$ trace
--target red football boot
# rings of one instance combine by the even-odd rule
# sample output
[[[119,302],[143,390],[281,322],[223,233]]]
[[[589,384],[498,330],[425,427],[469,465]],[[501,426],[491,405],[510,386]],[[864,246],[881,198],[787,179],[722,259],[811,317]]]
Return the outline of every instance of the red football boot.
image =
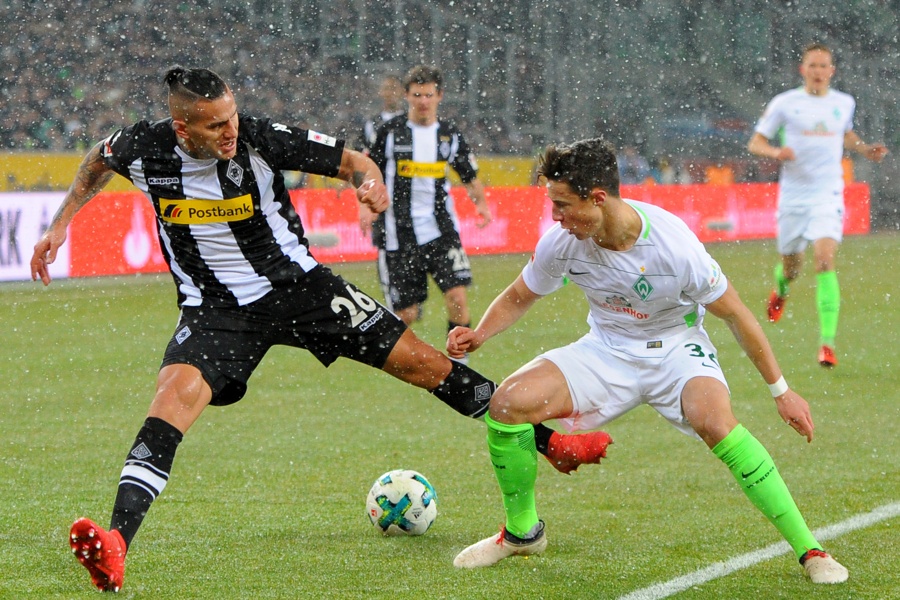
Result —
[[[118,530],[106,531],[87,518],[80,518],[72,525],[69,542],[73,552],[81,564],[89,571],[93,583],[100,591],[107,591],[118,592],[123,584],[126,547],[124,540]]]
[[[779,296],[775,290],[773,290],[770,295],[767,305],[767,314],[769,322],[776,323],[781,319],[787,298]]]
[[[818,362],[825,367],[835,367],[837,364],[837,360],[835,352],[833,348],[827,345],[822,345],[818,354]]]
[[[607,432],[597,431],[588,433],[573,435],[565,435],[558,432],[553,432],[549,440],[547,458],[552,465],[559,471],[567,474],[575,470],[582,464],[598,464],[606,455],[606,451],[609,444],[614,443]]]

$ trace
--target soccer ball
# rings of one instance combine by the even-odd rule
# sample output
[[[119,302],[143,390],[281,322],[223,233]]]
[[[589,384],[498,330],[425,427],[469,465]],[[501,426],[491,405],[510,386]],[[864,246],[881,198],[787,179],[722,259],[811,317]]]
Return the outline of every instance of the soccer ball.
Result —
[[[375,481],[368,494],[366,504],[367,514],[374,527],[384,535],[422,535],[431,527],[437,515],[437,499],[435,489],[422,474],[412,470],[398,469],[384,474]]]

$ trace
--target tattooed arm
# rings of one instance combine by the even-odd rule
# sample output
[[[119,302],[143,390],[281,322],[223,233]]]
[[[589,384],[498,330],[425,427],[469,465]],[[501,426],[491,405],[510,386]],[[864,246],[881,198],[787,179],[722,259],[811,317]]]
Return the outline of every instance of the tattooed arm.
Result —
[[[356,151],[344,149],[340,169],[337,177],[352,184],[356,189],[357,199],[376,213],[381,213],[388,207],[389,201],[381,172],[377,165],[366,155]]]
[[[51,280],[47,266],[55,261],[59,249],[65,241],[67,228],[76,213],[94,197],[114,177],[114,173],[101,158],[101,144],[98,144],[87,153],[79,168],[74,179],[60,207],[54,216],[47,230],[35,246],[31,264],[32,279],[36,281],[39,277],[46,286]]]

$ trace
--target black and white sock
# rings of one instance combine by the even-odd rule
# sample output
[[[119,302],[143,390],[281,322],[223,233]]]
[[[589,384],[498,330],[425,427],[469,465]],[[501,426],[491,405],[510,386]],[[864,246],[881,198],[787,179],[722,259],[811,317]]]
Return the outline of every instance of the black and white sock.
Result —
[[[136,533],[151,504],[163,491],[167,483],[177,447],[184,436],[178,429],[161,419],[149,416],[145,421],[127,457],[121,474],[110,527],[119,530],[128,547]]]
[[[489,409],[490,399],[497,387],[495,383],[462,363],[452,361],[453,367],[446,379],[435,389],[430,392],[462,415],[478,419],[483,417]],[[536,446],[539,453],[546,456],[548,451],[549,440],[553,430],[541,423],[534,426]]]

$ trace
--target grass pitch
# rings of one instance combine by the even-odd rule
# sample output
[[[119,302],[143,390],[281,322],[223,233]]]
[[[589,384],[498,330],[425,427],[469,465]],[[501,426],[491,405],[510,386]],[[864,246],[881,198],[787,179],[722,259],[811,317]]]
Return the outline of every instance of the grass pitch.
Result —
[[[155,504],[130,550],[122,598],[289,598],[614,598],[780,541],[780,535],[749,504],[725,468],[703,446],[672,429],[649,408],[641,408],[607,426],[615,441],[604,464],[565,477],[540,461],[537,495],[551,545],[542,557],[509,559],[490,569],[463,572],[452,568],[452,558],[465,546],[496,531],[504,518],[499,493],[487,457],[483,424],[464,420],[431,396],[375,370],[342,360],[327,370],[303,351],[279,348],[270,353],[252,379],[248,396],[236,406],[208,409],[181,444],[167,489]],[[106,527],[122,463],[150,403],[160,358],[178,317],[169,276],[134,278],[0,285],[3,336],[0,434],[0,598],[96,598],[86,572],[69,554],[66,538],[70,523],[87,515]],[[839,258],[842,301],[838,369],[828,371],[816,364],[817,333],[812,272],[796,282],[782,322],[764,325],[790,384],[810,401],[817,429],[811,446],[781,422],[766,387],[722,324],[712,317],[706,321],[732,389],[735,414],[769,449],[813,530],[900,500],[900,445],[898,441],[900,292],[890,271],[900,237],[882,234],[845,239]],[[680,593],[677,598],[890,598],[900,589],[896,518],[827,542],[825,547],[850,569],[851,580],[843,586],[811,588],[792,556],[784,555]],[[525,319],[474,356],[472,366],[499,381],[542,350],[566,343],[585,333],[586,303],[572,285],[539,303]],[[365,495],[377,475],[401,466],[423,472],[438,490],[439,516],[431,530],[420,538],[384,538],[374,531],[364,513]],[[708,246],[749,305],[762,315],[776,253],[771,241]],[[469,295],[476,315],[517,275],[526,255],[473,258],[476,282]],[[416,331],[429,342],[442,346],[446,320],[436,290]],[[334,269],[375,295],[378,289],[373,264],[334,265]]]

